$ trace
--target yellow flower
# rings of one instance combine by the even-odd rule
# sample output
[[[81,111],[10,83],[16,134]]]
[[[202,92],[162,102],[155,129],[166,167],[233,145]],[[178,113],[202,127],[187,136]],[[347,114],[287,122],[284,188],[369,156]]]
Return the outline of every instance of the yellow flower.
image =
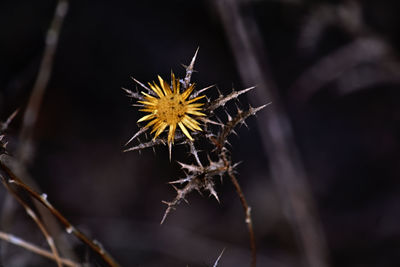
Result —
[[[187,128],[193,131],[202,131],[198,122],[189,115],[200,116],[205,116],[205,114],[201,112],[202,110],[203,103],[194,103],[205,96],[204,95],[190,99],[188,99],[194,88],[194,84],[191,84],[184,92],[180,93],[180,83],[178,78],[177,80],[172,72],[171,77],[172,87],[159,76],[158,77],[160,85],[148,83],[151,89],[158,97],[150,95],[144,92],[140,92],[144,95],[144,101],[137,101],[143,105],[143,107],[140,111],[151,113],[144,116],[137,121],[139,122],[151,120],[145,127],[146,128],[152,127],[151,133],[155,132],[154,139],[158,137],[167,127],[169,127],[168,140],[168,144],[170,147],[174,140],[177,124],[182,131],[192,142],[193,140]]]

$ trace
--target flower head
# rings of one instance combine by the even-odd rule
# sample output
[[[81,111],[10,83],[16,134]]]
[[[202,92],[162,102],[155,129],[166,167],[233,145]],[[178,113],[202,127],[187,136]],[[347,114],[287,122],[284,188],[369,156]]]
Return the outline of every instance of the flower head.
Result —
[[[204,95],[193,98],[189,97],[193,91],[195,85],[191,84],[185,91],[181,92],[179,79],[175,78],[175,76],[172,72],[171,77],[171,86],[158,75],[159,85],[154,82],[152,84],[148,83],[155,95],[151,95],[144,92],[140,92],[144,95],[144,101],[137,101],[144,106],[140,111],[151,113],[142,117],[138,122],[150,120],[145,127],[146,128],[152,127],[151,133],[155,133],[154,138],[157,138],[168,126],[168,144],[171,148],[171,145],[174,141],[177,125],[186,137],[193,141],[193,139],[188,130],[195,131],[202,131],[199,125],[199,122],[190,116],[205,116],[205,114],[201,112],[202,110],[203,103],[194,103],[204,97]]]

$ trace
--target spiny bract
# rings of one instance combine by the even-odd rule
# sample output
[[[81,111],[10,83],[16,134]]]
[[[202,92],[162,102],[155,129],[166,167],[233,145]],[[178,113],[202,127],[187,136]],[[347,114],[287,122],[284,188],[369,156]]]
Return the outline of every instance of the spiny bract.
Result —
[[[189,115],[200,116],[205,116],[205,114],[201,112],[202,110],[203,103],[193,103],[204,97],[204,95],[190,99],[189,97],[193,90],[195,85],[193,82],[184,92],[180,93],[180,83],[178,78],[177,80],[172,72],[171,77],[171,86],[159,76],[158,77],[160,85],[148,83],[151,89],[156,95],[153,96],[144,92],[140,92],[144,95],[144,100],[137,103],[142,103],[143,107],[140,111],[151,113],[144,116],[137,121],[139,122],[151,120],[145,127],[146,128],[152,127],[151,133],[155,133],[153,141],[169,126],[168,141],[169,147],[174,142],[175,132],[178,125],[182,132],[192,141],[194,141],[186,127],[193,131],[202,131],[198,122]]]

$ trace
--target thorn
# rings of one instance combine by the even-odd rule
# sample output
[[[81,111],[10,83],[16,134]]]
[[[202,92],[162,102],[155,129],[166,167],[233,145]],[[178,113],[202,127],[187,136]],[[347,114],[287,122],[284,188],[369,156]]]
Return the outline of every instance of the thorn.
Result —
[[[219,98],[222,98],[223,96],[223,95],[219,88],[217,86],[216,88],[219,95]]]
[[[232,121],[232,117],[231,116],[228,112],[227,110],[224,110],[227,116],[227,118],[229,122]]]
[[[171,159],[172,147],[172,142],[169,142],[168,145],[169,155],[169,159],[171,163]]]
[[[182,166],[180,167],[189,171],[189,173],[201,173],[201,167],[200,167],[193,165],[186,164],[178,161],[178,165],[179,164]]]
[[[220,205],[220,201],[216,193],[214,194],[213,192],[212,194],[215,198]]]
[[[179,189],[175,186],[172,184],[171,185],[179,195],[180,192],[180,189]]]
[[[189,182],[196,176],[191,176],[185,175],[188,177],[181,179],[169,182],[167,183],[170,184],[182,184],[188,182]]]
[[[134,139],[147,130],[149,128],[144,127],[142,128],[132,136],[129,140],[124,146],[126,146]]]
[[[160,225],[162,225],[166,219],[171,210],[172,208],[173,210],[172,203],[164,201],[161,202],[168,205],[168,207],[164,213],[163,217],[160,223]]]
[[[19,110],[19,108],[17,109],[8,117],[4,123],[1,123],[0,121],[0,132],[3,132],[7,130],[9,125],[16,116],[18,114]]]
[[[210,197],[211,195],[214,196],[218,203],[220,203],[220,201],[216,192],[214,188],[212,183],[210,181],[207,185],[207,191],[208,189],[210,193]]]
[[[185,202],[185,203],[189,205],[189,203],[187,199],[183,196],[182,196],[181,200],[182,198]]]
[[[190,66],[186,66],[186,76],[185,76],[183,84],[185,89],[187,89],[189,86],[191,78],[191,76],[194,70],[194,65],[199,49],[199,47],[198,47],[189,65]]]
[[[235,104],[237,111],[238,115],[239,114],[243,112],[239,107],[237,103],[235,103]]]
[[[198,95],[208,90],[209,89],[214,87],[216,85],[214,84],[215,85],[211,85],[207,87],[206,87],[195,92],[191,95],[190,99],[197,97]],[[208,101],[209,103],[209,100]]]
[[[236,163],[230,168],[234,169],[242,163],[244,161],[240,161]]]
[[[142,88],[146,89],[149,94],[155,96],[157,95],[152,91],[154,90],[152,90],[145,85],[139,81],[132,77],[130,78],[142,87]]]
[[[199,47],[197,47],[197,48],[194,55],[188,68],[192,70],[193,70],[194,65],[199,49]]]
[[[221,126],[225,125],[224,124],[220,118],[218,117],[216,117],[216,118]]]
[[[123,87],[120,88],[126,92],[128,97],[135,98],[141,100],[144,98],[138,93],[136,93],[130,90]]]
[[[237,92],[239,96],[240,95],[243,94],[247,92],[256,88],[256,86],[251,86],[253,87],[249,87],[245,89],[241,90]]]
[[[245,121],[246,120],[242,120],[241,123],[241,125],[245,125],[246,128],[249,129],[249,127]]]
[[[224,248],[221,253],[220,253],[213,266],[213,267],[217,267],[218,264],[220,259],[221,259],[222,256],[225,250],[225,248]]]
[[[198,153],[198,152],[195,147],[193,143],[194,142],[189,142],[190,148],[190,153],[194,156],[197,163],[199,167],[203,168],[203,166],[199,158]]]
[[[267,104],[257,107],[258,108],[254,108],[250,106],[249,111],[250,111],[252,115],[255,115],[256,113],[264,108],[269,105],[273,103],[271,102],[267,103]]]

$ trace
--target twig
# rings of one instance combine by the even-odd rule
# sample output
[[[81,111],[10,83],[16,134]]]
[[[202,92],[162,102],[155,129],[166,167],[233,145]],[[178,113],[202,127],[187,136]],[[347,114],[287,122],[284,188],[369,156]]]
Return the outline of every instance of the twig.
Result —
[[[68,9],[68,0],[59,0],[50,26],[47,32],[45,43],[45,48],[38,75],[35,82],[27,107],[24,114],[21,132],[20,135],[20,142],[19,150],[17,154],[22,163],[25,163],[31,159],[31,150],[33,134],[33,129],[38,117],[39,112],[43,97],[50,78],[53,65],[53,60],[57,45],[61,28]]]
[[[16,155],[18,162],[13,163],[15,170],[25,182],[35,185],[34,181],[27,175],[26,165],[31,161],[33,153],[33,131],[39,115],[41,105],[45,91],[50,79],[53,66],[54,57],[62,25],[68,10],[68,0],[58,0],[57,4],[54,11],[53,17],[48,27],[44,44],[44,49],[38,72],[27,106],[23,115],[23,119],[20,132],[19,141],[19,145],[16,152]],[[51,222],[46,215],[42,213],[42,210],[38,209],[38,214],[40,214],[42,221],[52,233],[56,231],[52,226]],[[53,233],[53,237],[58,235]]]
[[[6,173],[8,177],[4,177],[8,187],[8,184],[13,184],[24,191],[30,196],[38,201],[45,207],[64,225],[65,229],[68,234],[73,234],[79,239],[90,247],[94,251],[101,256],[101,257],[109,266],[114,267],[120,266],[104,249],[97,241],[92,241],[85,235],[76,228],[56,209],[52,205],[47,199],[47,195],[43,194],[41,195],[35,191],[30,187],[22,181],[6,166],[0,160],[0,166],[2,170]]]
[[[251,209],[248,205],[246,199],[240,186],[237,180],[232,171],[229,171],[228,174],[235,188],[240,200],[245,213],[245,220],[249,233],[250,240],[251,256],[251,267],[255,267],[256,265],[256,258],[257,254],[256,251],[256,247],[255,236],[252,222],[251,213]]]
[[[50,259],[56,261],[56,259],[52,253],[35,245],[28,242],[14,235],[1,231],[0,232],[0,239],[2,239],[10,243],[21,247],[34,253]],[[77,267],[81,266],[81,265],[71,260],[63,258],[60,258],[60,260],[63,265],[73,267]]]
[[[359,65],[364,63],[384,61],[388,62],[392,62],[395,67],[394,60],[395,57],[389,47],[380,39],[368,37],[360,37],[322,58],[316,63],[305,71],[293,84],[289,90],[295,100],[296,105],[303,105],[321,88],[328,83],[336,80]],[[400,66],[397,64],[397,70],[393,70],[390,74],[394,77],[398,79]],[[300,92],[302,93],[295,95],[294,92]],[[363,77],[363,79],[369,78],[371,77]]]
[[[62,265],[60,257],[54,242],[54,240],[47,230],[45,226],[34,211],[34,210],[30,208],[26,201],[21,197],[18,194],[13,188],[9,186],[11,180],[6,178],[1,175],[0,175],[2,183],[6,188],[14,197],[24,208],[29,217],[33,218],[32,219],[37,225],[43,234],[50,248],[51,248],[52,254],[56,261],[58,266],[62,267]]]
[[[299,156],[297,147],[294,140],[293,133],[290,121],[280,100],[278,91],[271,77],[265,57],[265,51],[256,23],[252,17],[248,16],[244,17],[249,12],[241,12],[240,8],[251,1],[223,0],[211,1],[218,11],[234,54],[240,74],[245,85],[258,85],[258,90],[254,90],[248,94],[252,103],[258,107],[264,99],[271,99],[274,104],[269,111],[259,116],[261,141],[270,162],[271,176],[275,183],[282,203],[287,210],[288,218],[297,237],[301,248],[304,252],[304,262],[307,267],[327,267],[327,249],[323,231],[316,215],[315,206],[309,188],[305,171]]]

